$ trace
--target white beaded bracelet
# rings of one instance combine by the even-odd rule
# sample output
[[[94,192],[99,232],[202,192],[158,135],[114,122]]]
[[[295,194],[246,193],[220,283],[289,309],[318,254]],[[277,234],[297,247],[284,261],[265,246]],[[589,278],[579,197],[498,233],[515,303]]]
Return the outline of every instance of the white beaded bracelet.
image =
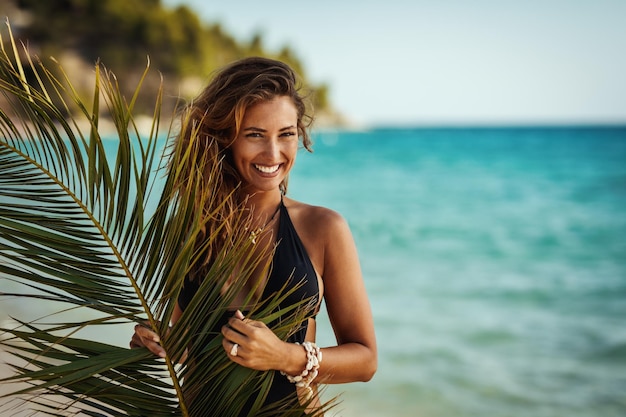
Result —
[[[307,399],[312,395],[312,390],[310,386],[313,380],[317,377],[319,368],[322,360],[322,350],[314,343],[306,341],[301,344],[306,349],[307,359],[307,363],[301,374],[296,376],[291,376],[281,371],[281,374],[285,376],[290,382],[295,384],[297,387],[306,388],[308,392]],[[296,344],[300,344],[297,341]]]

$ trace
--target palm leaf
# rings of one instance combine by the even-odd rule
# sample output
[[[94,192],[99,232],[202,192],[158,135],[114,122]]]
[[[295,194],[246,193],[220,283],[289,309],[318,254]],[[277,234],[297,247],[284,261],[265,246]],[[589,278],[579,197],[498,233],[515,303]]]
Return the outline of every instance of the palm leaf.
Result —
[[[165,146],[173,126],[161,131],[162,88],[155,92],[154,118],[148,133],[140,132],[134,118],[134,104],[149,66],[129,101],[121,94],[115,76],[98,63],[94,69],[93,101],[89,104],[81,98],[59,64],[52,68],[31,59],[26,48],[19,49],[8,30],[9,41],[3,42],[0,57],[0,88],[7,104],[0,112],[0,280],[20,286],[18,291],[0,291],[0,296],[52,302],[58,312],[71,310],[73,321],[54,314],[45,319],[26,321],[15,318],[16,325],[1,329],[0,347],[12,354],[12,375],[0,381],[7,384],[23,383],[8,396],[24,398],[31,407],[51,415],[129,416],[208,415],[235,416],[252,395],[258,396],[249,415],[303,415],[304,406],[289,403],[261,406],[272,380],[272,372],[256,372],[233,364],[224,353],[218,338],[204,346],[197,341],[209,332],[263,257],[252,258],[249,237],[242,233],[233,237],[232,245],[217,257],[198,293],[170,333],[168,326],[184,277],[198,260],[202,248],[194,243],[204,227],[196,209],[197,199],[215,199],[208,186],[204,195],[177,192],[183,160],[193,158],[194,146],[185,149]],[[78,337],[77,333],[86,328],[110,328],[121,323],[144,323],[160,335],[168,355],[163,359],[156,358],[145,349],[129,349]],[[304,304],[280,310],[279,303],[288,293],[287,289],[253,308],[250,315],[270,322],[279,316],[284,317],[275,332],[284,339],[303,320],[308,306]],[[106,150],[113,142],[103,137],[101,123],[103,116],[115,125],[115,150]],[[236,269],[243,280],[225,295],[220,294],[223,283]],[[210,380],[210,395],[189,401]],[[164,166],[167,153],[177,156],[165,176]],[[187,364],[176,365],[186,352],[195,359]],[[208,161],[216,171],[220,161]],[[75,321],[79,314],[90,318]],[[192,184],[201,178],[187,178]]]

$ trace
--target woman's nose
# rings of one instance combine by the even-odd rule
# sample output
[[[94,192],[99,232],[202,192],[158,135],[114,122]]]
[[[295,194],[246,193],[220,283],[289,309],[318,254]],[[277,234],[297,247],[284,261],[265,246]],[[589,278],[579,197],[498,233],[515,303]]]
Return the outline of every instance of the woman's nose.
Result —
[[[270,140],[268,140],[266,144],[265,151],[267,155],[273,158],[278,157],[280,154],[280,148],[278,140],[275,138],[270,138]]]

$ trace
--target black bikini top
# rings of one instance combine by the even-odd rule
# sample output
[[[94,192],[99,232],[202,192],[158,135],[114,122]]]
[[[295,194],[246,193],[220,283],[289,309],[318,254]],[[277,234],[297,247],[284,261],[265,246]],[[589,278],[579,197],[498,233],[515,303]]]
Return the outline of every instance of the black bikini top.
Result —
[[[277,293],[288,283],[289,289],[296,285],[301,285],[283,301],[283,305],[287,306],[312,297],[311,301],[316,307],[319,300],[319,287],[316,272],[306,250],[299,237],[292,222],[287,210],[281,198],[278,235],[276,240],[278,245],[275,251],[268,280],[262,297],[266,299],[272,295]]]
[[[281,302],[280,307],[284,307],[307,300],[307,304],[317,307],[319,300],[319,287],[316,272],[304,246],[301,241],[289,216],[288,211],[281,198],[278,234],[276,240],[277,244],[272,261],[270,273],[261,299],[265,300],[278,293],[284,288],[291,289],[295,286],[299,286]],[[183,311],[187,306],[200,286],[199,280],[190,281],[186,276],[178,301],[179,306]],[[290,338],[290,342],[303,342],[306,334],[307,324],[306,319],[301,329]],[[317,310],[313,307],[308,316],[314,318]],[[225,316],[226,321],[234,313],[228,312]]]

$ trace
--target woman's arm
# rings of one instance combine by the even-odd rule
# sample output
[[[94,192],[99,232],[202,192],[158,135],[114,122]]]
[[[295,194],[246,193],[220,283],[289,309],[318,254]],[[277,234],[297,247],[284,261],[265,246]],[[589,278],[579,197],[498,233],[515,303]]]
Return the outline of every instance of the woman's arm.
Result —
[[[341,383],[370,380],[377,369],[377,353],[372,314],[362,277],[356,249],[348,225],[339,214],[323,208],[323,214],[311,218],[309,225],[313,230],[323,231],[318,236],[324,236],[320,244],[325,252],[318,258],[323,259],[324,298],[328,312],[339,346],[322,349],[323,358],[316,382],[329,383]],[[224,350],[228,355],[233,349],[233,345],[238,344],[237,356],[229,355],[231,360],[243,366],[259,370],[271,369],[281,371],[289,375],[299,375],[307,364],[307,357],[304,348],[295,344],[281,341],[264,323],[243,318],[240,313],[229,320],[229,325],[222,328]]]
[[[324,296],[327,312],[337,340],[338,346],[323,348],[323,358],[317,380],[323,383],[341,383],[357,381],[369,381],[373,376],[377,368],[377,348],[372,313],[362,276],[356,247],[348,225],[338,213],[328,211],[324,218],[324,268],[323,272]]]

